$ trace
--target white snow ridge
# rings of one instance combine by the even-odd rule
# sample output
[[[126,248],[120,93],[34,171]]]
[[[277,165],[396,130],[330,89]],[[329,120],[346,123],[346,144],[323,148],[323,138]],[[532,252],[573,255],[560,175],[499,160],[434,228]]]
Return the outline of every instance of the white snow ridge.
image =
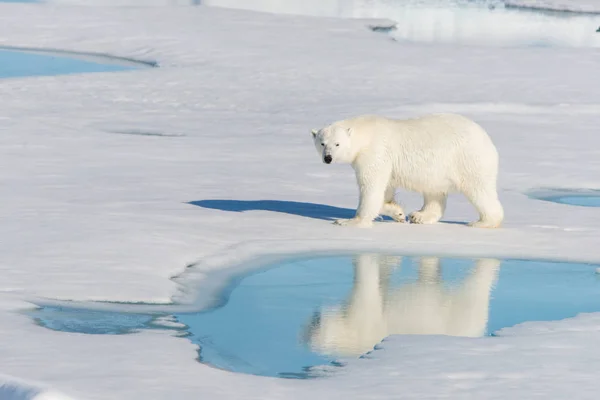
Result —
[[[73,399],[53,390],[48,390],[38,386],[10,377],[4,375],[0,375],[0,399],[5,400],[73,400]]]

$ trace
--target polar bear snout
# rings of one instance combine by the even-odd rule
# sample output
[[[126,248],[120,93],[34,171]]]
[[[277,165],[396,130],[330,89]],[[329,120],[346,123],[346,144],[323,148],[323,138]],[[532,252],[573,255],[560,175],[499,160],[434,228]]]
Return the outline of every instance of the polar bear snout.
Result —
[[[323,159],[324,163],[329,164],[333,161],[333,159],[331,155],[327,154],[328,155],[325,155]]]

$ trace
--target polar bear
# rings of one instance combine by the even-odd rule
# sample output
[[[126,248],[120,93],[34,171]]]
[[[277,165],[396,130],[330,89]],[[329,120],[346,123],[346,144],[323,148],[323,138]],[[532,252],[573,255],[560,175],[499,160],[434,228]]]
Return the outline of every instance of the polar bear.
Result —
[[[355,171],[359,190],[359,203],[355,218],[335,221],[337,225],[354,225],[369,228],[378,215],[386,215],[399,222],[404,222],[406,218],[402,207],[394,201],[395,189],[400,188],[423,194],[424,203],[421,209],[409,215],[409,221],[418,224],[430,224],[438,222],[444,214],[448,193],[462,192],[478,211],[480,220],[468,224],[474,227],[495,228],[500,226],[505,215],[497,194],[497,179],[499,159],[495,145],[481,126],[466,117],[455,114],[433,114],[416,118],[401,120],[372,115],[364,115],[336,122],[323,128],[311,130],[316,149],[324,163],[350,163]]]
[[[378,254],[360,254],[353,258],[355,280],[351,293],[343,304],[321,308],[309,322],[303,336],[304,340],[313,351],[323,354],[342,356],[358,356],[367,352],[389,335],[400,334],[441,335],[468,337],[479,337],[485,335],[489,318],[490,295],[497,279],[501,263],[498,259],[477,259],[474,266],[460,284],[450,288],[441,276],[441,260],[437,257],[421,257],[418,262],[418,278],[413,282],[393,287],[390,283],[390,277],[393,269],[400,266],[403,258]]]

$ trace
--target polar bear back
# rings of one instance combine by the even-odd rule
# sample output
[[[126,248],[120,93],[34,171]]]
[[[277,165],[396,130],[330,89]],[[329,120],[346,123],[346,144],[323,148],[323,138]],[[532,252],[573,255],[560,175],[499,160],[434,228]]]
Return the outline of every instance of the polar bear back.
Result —
[[[336,123],[350,130],[352,145],[357,154],[353,165],[359,174],[363,168],[370,167],[378,163],[388,163],[392,171],[392,185],[423,193],[446,193],[465,190],[465,186],[477,185],[483,181],[496,181],[498,166],[498,153],[490,138],[483,128],[473,121],[463,116],[455,114],[434,114],[422,117],[401,120],[369,115],[361,116]]]

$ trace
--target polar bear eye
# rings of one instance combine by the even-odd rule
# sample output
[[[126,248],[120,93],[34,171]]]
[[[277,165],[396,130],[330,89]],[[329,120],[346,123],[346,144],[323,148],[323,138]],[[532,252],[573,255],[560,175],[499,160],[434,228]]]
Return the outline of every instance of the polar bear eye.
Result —
[[[321,143],[321,146],[325,146],[325,144],[323,143]]]
[[[339,143],[334,144],[337,146],[335,147],[339,147]]]

